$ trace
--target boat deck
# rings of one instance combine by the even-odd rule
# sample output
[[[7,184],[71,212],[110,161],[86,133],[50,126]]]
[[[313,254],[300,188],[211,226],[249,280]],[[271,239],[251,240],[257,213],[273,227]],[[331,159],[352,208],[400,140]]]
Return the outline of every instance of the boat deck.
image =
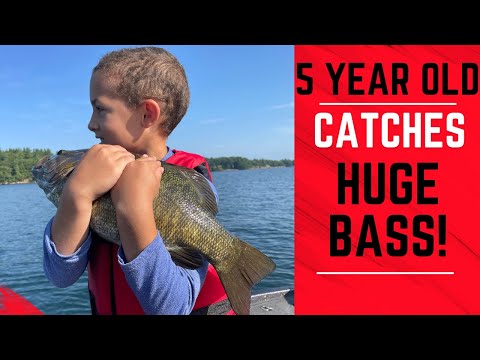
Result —
[[[294,291],[290,289],[282,289],[284,290],[273,291],[259,294],[251,296],[251,308],[250,315],[294,315]]]

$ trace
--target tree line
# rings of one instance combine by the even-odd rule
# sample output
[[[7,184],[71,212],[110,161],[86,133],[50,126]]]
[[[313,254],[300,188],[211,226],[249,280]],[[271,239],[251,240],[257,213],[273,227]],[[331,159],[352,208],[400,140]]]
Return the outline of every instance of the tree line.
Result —
[[[31,174],[32,167],[43,157],[53,155],[51,149],[31,149],[27,147],[25,148],[20,148],[4,150],[0,150],[0,184],[4,184],[22,182],[29,182],[33,181]],[[277,160],[255,159],[251,160],[243,157],[219,157],[217,158],[206,158],[209,164],[211,171],[234,170],[241,170],[253,168],[274,167],[292,167],[294,164],[293,160],[284,159],[282,160]]]
[[[17,148],[16,149],[0,150],[0,184],[23,182],[28,182],[33,181],[31,170],[38,161],[45,156],[52,155],[51,149],[41,149]]]
[[[251,160],[243,157],[219,157],[217,158],[206,158],[209,165],[211,171],[234,170],[241,170],[253,168],[276,167],[292,167],[294,164],[293,160],[284,159],[282,160],[277,160],[255,159]]]

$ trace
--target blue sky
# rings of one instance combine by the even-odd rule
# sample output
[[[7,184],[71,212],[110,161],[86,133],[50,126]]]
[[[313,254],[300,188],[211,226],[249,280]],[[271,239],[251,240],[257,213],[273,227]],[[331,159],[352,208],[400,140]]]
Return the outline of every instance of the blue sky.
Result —
[[[206,157],[241,156],[249,158],[282,159],[293,159],[294,147],[294,114],[293,110],[294,84],[294,46],[236,45],[178,45],[158,45],[172,52],[184,66],[189,80],[191,95],[191,105],[185,117],[170,136],[168,143],[171,147],[201,154]],[[91,115],[91,106],[89,100],[89,82],[92,69],[106,52],[131,45],[57,45],[53,46],[37,45],[24,45],[12,46],[0,45],[0,150],[19,147],[48,148],[52,150],[89,148],[98,141],[86,127]]]

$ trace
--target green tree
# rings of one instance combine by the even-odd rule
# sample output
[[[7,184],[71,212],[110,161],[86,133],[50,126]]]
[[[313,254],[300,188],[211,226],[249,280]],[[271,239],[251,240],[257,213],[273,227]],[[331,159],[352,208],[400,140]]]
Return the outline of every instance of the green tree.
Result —
[[[3,150],[0,150],[0,184],[16,182],[31,181],[33,180],[31,176],[31,170],[36,163],[43,157],[52,155],[52,151],[49,149],[32,149],[25,147],[21,149],[19,148]]]
[[[253,168],[270,167],[291,167],[294,165],[293,160],[284,159],[280,160],[254,159],[252,160],[242,157],[220,157],[216,158],[206,158],[212,171],[232,170],[234,169],[241,170]]]

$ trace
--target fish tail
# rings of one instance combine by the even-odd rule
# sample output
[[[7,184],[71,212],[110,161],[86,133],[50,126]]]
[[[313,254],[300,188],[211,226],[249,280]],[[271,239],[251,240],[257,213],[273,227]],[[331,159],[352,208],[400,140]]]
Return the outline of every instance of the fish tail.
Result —
[[[216,269],[227,295],[233,310],[238,315],[249,315],[250,311],[251,295],[252,288],[265,277],[275,270],[276,266],[274,262],[267,256],[260,251],[243,241],[239,241],[239,255],[236,262],[228,271],[221,269]]]

